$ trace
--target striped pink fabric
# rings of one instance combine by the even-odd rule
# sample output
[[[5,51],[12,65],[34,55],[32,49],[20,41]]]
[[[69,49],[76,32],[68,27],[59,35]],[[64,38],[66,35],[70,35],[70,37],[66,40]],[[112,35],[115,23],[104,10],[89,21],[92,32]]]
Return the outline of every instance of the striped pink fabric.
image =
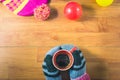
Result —
[[[0,0],[0,2],[6,1],[4,0]]]
[[[73,80],[90,80],[90,78],[88,74],[86,72],[85,74],[75,79],[70,79]]]
[[[7,7],[8,7],[9,10],[20,16],[30,16],[34,14],[34,9],[38,6],[39,6],[44,3],[45,4],[49,3],[48,2],[48,0],[10,0],[10,2],[6,0],[0,0],[0,2],[1,2],[4,3],[4,5]],[[4,2],[6,3],[3,2],[6,1],[7,1],[8,2]],[[22,8],[21,6],[22,3]],[[24,5],[23,3],[24,1]],[[19,8],[19,9],[18,10],[18,8]]]
[[[24,0],[12,0],[7,4],[5,5],[12,11],[16,10],[19,6]]]

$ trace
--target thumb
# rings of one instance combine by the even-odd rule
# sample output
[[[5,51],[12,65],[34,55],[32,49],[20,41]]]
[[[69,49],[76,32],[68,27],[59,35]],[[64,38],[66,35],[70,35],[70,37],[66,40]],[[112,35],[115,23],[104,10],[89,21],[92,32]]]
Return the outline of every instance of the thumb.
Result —
[[[86,62],[84,57],[83,56],[81,51],[79,50],[75,50],[73,53],[74,61],[73,65],[70,70],[70,77],[73,79],[77,78],[81,76],[85,73],[86,73]]]

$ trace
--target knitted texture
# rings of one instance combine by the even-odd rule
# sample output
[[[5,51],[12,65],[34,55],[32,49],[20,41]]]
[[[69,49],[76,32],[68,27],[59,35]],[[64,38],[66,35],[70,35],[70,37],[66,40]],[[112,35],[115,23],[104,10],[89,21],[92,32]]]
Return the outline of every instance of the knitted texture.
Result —
[[[45,4],[49,1],[47,0],[1,0],[1,1],[4,5],[8,7],[9,10],[18,15],[23,16],[28,16],[33,15],[34,11],[34,9],[38,6],[39,6],[44,3]]]
[[[47,53],[42,66],[43,67],[43,71],[46,77],[46,80],[61,80],[61,78],[59,70],[58,70],[53,66],[52,59],[53,55],[56,51],[60,50],[60,47],[58,46],[52,49]]]
[[[6,1],[4,0],[0,0],[0,2]]]
[[[37,20],[45,20],[49,17],[50,13],[50,9],[47,4],[43,4],[34,9],[34,15]]]
[[[81,76],[75,79],[70,79],[73,80],[90,80],[90,78],[88,74],[86,73]]]
[[[49,51],[48,52],[45,57],[42,67],[43,67],[43,71],[45,75],[46,79],[47,80],[63,80],[61,78],[60,71],[55,68],[52,62],[52,60],[54,53],[60,50],[68,50],[69,51],[75,47],[76,46],[70,45],[66,45],[68,44],[64,45],[58,46],[54,48]],[[71,80],[90,80],[89,76],[86,72],[86,63],[85,58],[84,58],[82,53],[79,49],[78,47],[74,52],[73,50],[73,54],[72,52],[74,58],[74,62],[72,66],[69,70],[69,73]]]
[[[10,2],[5,5],[12,11],[15,11],[23,2],[23,0],[11,0]]]

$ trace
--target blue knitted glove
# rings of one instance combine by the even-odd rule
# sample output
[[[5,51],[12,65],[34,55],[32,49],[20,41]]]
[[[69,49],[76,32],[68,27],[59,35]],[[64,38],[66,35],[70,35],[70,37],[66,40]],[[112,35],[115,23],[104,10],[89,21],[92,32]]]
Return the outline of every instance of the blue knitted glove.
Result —
[[[46,77],[46,80],[62,80],[61,77],[59,70],[56,69],[53,64],[52,61],[53,54],[59,50],[68,50],[68,51],[72,50],[75,46],[71,45],[60,45],[62,46],[58,46],[52,49],[47,53],[42,66],[43,66],[43,71]],[[90,80],[89,76],[86,72],[85,58],[83,57],[82,53],[79,49],[78,47],[77,49],[72,52],[73,58],[74,56],[74,61],[73,65],[69,70],[70,74],[69,72],[71,80]]]
[[[53,54],[57,51],[61,49],[58,45],[57,47],[56,47],[52,49],[47,53],[42,66],[43,68],[44,75],[46,76],[46,80],[61,80],[61,78],[59,70],[56,69],[53,65],[52,60]]]
[[[71,80],[90,80],[89,76],[86,72],[86,63],[85,59],[82,54],[82,53],[79,49],[78,47],[74,52],[73,50],[73,54],[72,52],[74,58],[74,62],[73,65],[70,70],[70,76]],[[62,45],[61,48],[69,51],[76,46],[70,45]]]

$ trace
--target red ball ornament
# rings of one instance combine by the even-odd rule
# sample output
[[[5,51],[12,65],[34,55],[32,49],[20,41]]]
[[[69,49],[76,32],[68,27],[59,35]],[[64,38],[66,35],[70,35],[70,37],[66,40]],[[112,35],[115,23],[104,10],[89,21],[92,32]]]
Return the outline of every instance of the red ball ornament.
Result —
[[[64,14],[68,19],[75,20],[79,19],[82,15],[82,9],[81,5],[76,2],[68,2],[65,7],[64,10]]]

